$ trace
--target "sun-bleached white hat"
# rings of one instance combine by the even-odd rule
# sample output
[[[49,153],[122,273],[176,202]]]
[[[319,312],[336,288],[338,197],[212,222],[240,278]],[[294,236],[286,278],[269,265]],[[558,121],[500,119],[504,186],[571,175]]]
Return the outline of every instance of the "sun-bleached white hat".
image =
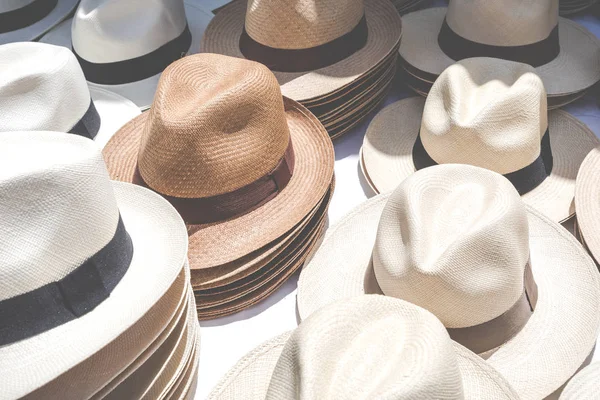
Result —
[[[426,100],[421,98],[409,98],[389,105],[372,120],[364,138],[361,161],[364,172],[375,191],[381,193],[391,191],[414,171],[434,164],[463,163],[486,168],[506,176],[521,193],[523,201],[557,222],[563,222],[574,214],[575,181],[580,164],[589,151],[599,145],[600,141],[588,127],[564,111],[547,112],[547,101],[543,83],[532,67],[525,64],[491,58],[470,58],[457,63],[446,69],[435,82]]]
[[[506,381],[482,359],[459,344],[452,341],[441,323],[434,315],[422,308],[401,300],[377,295],[366,295],[329,305],[302,322],[296,330],[279,336],[263,344],[247,355],[226,375],[209,396],[208,400],[230,400],[243,398],[249,400],[280,399],[318,400],[375,399],[518,399],[517,395]]]
[[[575,195],[575,201],[577,216],[577,223],[579,231],[586,248],[589,250],[596,262],[600,262],[600,159],[600,147],[597,147],[588,154],[582,163],[577,176]]]
[[[0,107],[2,114],[0,121],[0,132],[17,131],[52,131],[77,134],[93,139],[102,147],[122,125],[140,114],[139,108],[130,101],[123,97],[99,88],[89,88],[78,62],[71,51],[63,47],[31,42],[20,42],[0,46]]]
[[[374,197],[357,208],[329,231],[313,258],[305,264],[298,283],[298,310],[302,320],[329,303],[367,293],[379,293],[409,301],[433,312],[449,330],[451,337],[482,356],[505,377],[523,399],[541,399],[556,391],[583,365],[592,351],[600,328],[600,277],[594,262],[569,232],[523,202],[510,182],[499,174],[475,166],[448,164],[423,169],[410,176],[392,193]]]
[[[575,22],[559,17],[559,0],[505,0],[501,2],[482,0],[452,0],[448,6],[418,11],[403,16],[404,32],[400,48],[403,65],[416,75],[431,82],[445,69],[456,61],[472,57],[494,57],[531,64],[543,81],[549,96],[562,96],[580,92],[591,87],[600,80],[600,40],[585,28]]]
[[[600,391],[600,362],[595,362],[584,368],[574,376],[564,389],[559,399],[562,400],[593,400],[598,398]]]
[[[136,325],[168,292],[176,295],[174,303],[179,302],[180,294],[169,290],[177,278],[189,274],[186,270],[187,235],[185,225],[173,207],[161,197],[146,189],[128,184],[110,181],[99,148],[91,141],[76,135],[53,132],[0,132],[0,260],[0,383],[3,398],[19,398],[47,384],[109,346],[126,331],[135,328],[139,333],[133,338],[140,340],[141,333],[155,329],[157,314],[142,327]],[[118,348],[113,347],[103,360],[109,364],[126,362]],[[103,374],[94,375],[94,380],[112,379],[103,368]],[[173,315],[161,316],[168,321]]]
[[[150,107],[162,72],[168,65],[189,53],[198,53],[200,45],[200,39],[213,14],[200,7],[191,0],[161,0],[157,1],[137,0],[82,0],[73,19],[67,20],[44,36],[40,41],[72,48],[77,56],[90,86],[99,87],[113,91],[131,100],[143,110]]]

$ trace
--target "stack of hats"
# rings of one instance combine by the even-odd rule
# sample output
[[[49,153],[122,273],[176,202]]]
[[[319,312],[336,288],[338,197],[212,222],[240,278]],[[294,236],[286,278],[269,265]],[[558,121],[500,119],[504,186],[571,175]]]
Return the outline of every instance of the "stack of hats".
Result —
[[[127,124],[115,134],[103,151],[111,178],[148,187],[168,200],[179,212],[187,224],[191,278],[200,319],[209,319],[237,312],[263,299],[274,291],[301,266],[321,235],[333,186],[333,147],[325,129],[311,113],[295,101],[282,97],[276,78],[264,65],[251,61],[214,54],[200,54],[186,57],[170,65],[163,74],[151,109]]]
[[[131,184],[110,181],[100,150],[93,141],[72,133],[31,132],[8,132],[0,134],[0,215],[0,361],[2,398],[56,398],[67,399],[108,398],[194,399],[199,353],[199,327],[195,314],[195,303],[189,283],[189,269],[187,261],[187,236],[184,223],[169,203],[151,191]]]
[[[581,12],[586,10],[592,7],[597,4],[598,0],[560,0],[560,15],[565,16]]]
[[[403,36],[400,48],[400,74],[410,88],[425,96],[440,73],[454,62],[470,57],[492,57],[525,63],[534,67],[544,83],[547,92],[549,109],[561,107],[584,96],[587,90],[600,80],[600,40],[582,26],[572,21],[558,17],[558,0],[529,1],[515,0],[498,2],[483,0],[452,0],[447,7],[433,8],[414,12],[403,16]]]
[[[200,49],[205,52],[222,54],[261,62],[272,70],[280,83],[283,95],[300,103],[310,110],[323,124],[332,138],[340,136],[352,129],[383,101],[391,85],[395,70],[402,29],[400,17],[393,5],[387,0],[332,0],[328,1],[308,0],[236,0],[219,10],[206,29]]]

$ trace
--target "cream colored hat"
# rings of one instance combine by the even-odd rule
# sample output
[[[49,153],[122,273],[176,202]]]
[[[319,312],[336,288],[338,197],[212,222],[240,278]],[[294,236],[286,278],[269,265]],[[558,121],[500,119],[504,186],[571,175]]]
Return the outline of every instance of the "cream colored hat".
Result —
[[[161,72],[170,64],[188,53],[195,53],[199,50],[201,36],[212,17],[211,13],[201,8],[191,0],[160,0],[156,1],[138,0],[82,0],[73,19],[64,22],[42,38],[42,42],[59,45],[72,48],[78,58],[90,86],[99,87],[113,91],[131,100],[142,109],[146,109],[151,105]]]
[[[102,147],[119,128],[127,122],[140,114],[139,108],[126,98],[99,88],[89,88],[76,58],[72,52],[62,47],[32,42],[21,42],[0,46],[0,108],[3,114],[0,120],[0,132],[15,131],[52,131],[72,133],[91,138]]]
[[[309,0],[237,0],[219,10],[207,28],[201,46],[202,51],[221,54],[258,61],[268,66],[275,74],[280,84],[283,95],[300,102],[325,96],[355,82],[381,63],[399,45],[402,29],[400,17],[392,4],[387,0],[331,0],[327,1]]]
[[[579,166],[588,152],[600,144],[598,138],[582,123],[568,113],[561,111],[547,112],[547,102],[543,84],[533,68],[524,64],[489,58],[474,58],[461,61],[447,68],[434,83],[427,99],[415,98],[404,99],[385,108],[372,121],[366,132],[362,149],[363,169],[374,190],[381,193],[390,191],[416,170],[437,164],[462,163],[483,167],[502,174],[509,179],[521,194],[525,203],[537,209],[555,221],[562,222],[574,214],[575,181]]]
[[[301,323],[295,331],[281,335],[265,343],[247,355],[226,375],[209,396],[208,400],[246,399],[250,400],[279,399],[323,400],[334,399],[518,399],[517,395],[505,380],[483,360],[459,344],[452,342],[442,324],[429,311],[404,301],[371,294],[336,303],[324,308]]]
[[[578,228],[581,234],[584,243],[586,247],[597,262],[600,260],[600,229],[599,225],[600,217],[600,147],[597,147],[588,154],[582,163],[577,177],[575,195]]]
[[[553,393],[577,371],[592,351],[600,328],[600,277],[593,262],[573,236],[559,225],[523,203],[510,182],[499,174],[477,167],[453,164],[431,167],[417,172],[403,182],[392,194],[376,196],[359,207],[329,231],[313,258],[305,264],[298,283],[298,310],[302,320],[329,303],[367,293],[379,293],[409,301],[433,312],[449,329],[451,337],[482,356],[505,377],[523,399],[541,399]],[[531,313],[530,302],[536,308]]]
[[[574,376],[564,389],[560,397],[560,400],[593,400],[598,398],[600,391],[600,362],[596,362],[588,366]]]
[[[0,212],[2,219],[0,226],[0,360],[0,385],[4,398],[19,398],[45,385],[99,352],[142,319],[167,292],[185,268],[187,245],[186,227],[175,209],[159,196],[146,189],[128,184],[110,181],[98,147],[91,141],[78,136],[51,132],[9,132],[0,134]],[[123,357],[115,348],[107,354],[115,362]],[[147,322],[142,331],[154,328],[152,320]],[[113,378],[95,375],[95,380]]]
[[[536,67],[536,73],[542,78],[549,96],[560,96],[582,91],[592,86],[600,80],[600,41],[583,26],[558,16],[559,0],[509,0],[500,2],[484,0],[452,0],[447,8],[433,8],[403,15],[404,33],[400,48],[400,54],[406,67],[425,80],[433,81],[445,69],[456,61],[472,57],[493,57],[526,63]]]

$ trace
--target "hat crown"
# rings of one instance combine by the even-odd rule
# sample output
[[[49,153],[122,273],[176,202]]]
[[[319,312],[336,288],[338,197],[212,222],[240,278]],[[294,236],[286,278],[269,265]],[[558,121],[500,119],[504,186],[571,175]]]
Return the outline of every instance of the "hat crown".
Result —
[[[0,131],[46,131],[69,132],[85,114],[89,107],[91,99],[86,80],[74,54],[66,48],[42,43],[24,42],[0,45],[0,106],[3,116],[0,120]]]
[[[485,58],[471,58],[459,62],[446,69],[434,83],[425,103],[420,133],[423,146],[436,163],[460,163],[474,165],[504,174],[519,170],[529,165],[539,157],[541,149],[541,140],[548,128],[547,105],[546,93],[542,81],[531,66],[504,60]]]
[[[108,244],[114,235],[119,218],[119,211],[108,174],[99,149],[93,141],[79,136],[50,132],[8,132],[0,136],[0,241],[0,301],[22,294],[63,278]]]
[[[465,165],[443,165],[422,169],[406,179],[391,195],[382,214],[373,253],[373,268],[379,285],[384,293],[414,303],[432,312],[449,328],[464,328],[488,322],[509,310],[522,295],[524,288],[524,273],[529,257],[528,219],[525,207],[511,183],[500,175],[484,169]]]
[[[330,0],[326,1],[314,0],[248,0],[245,24],[245,28],[249,36],[256,41],[267,46],[280,49],[303,49],[315,47],[332,41],[350,32],[357,26],[364,14],[364,5],[362,0]]]
[[[187,24],[183,0],[82,0],[73,19],[72,28],[72,41],[73,48],[77,54],[87,61],[97,63],[108,63],[128,60],[151,53],[181,35]]]
[[[34,2],[36,0],[5,0],[0,3],[0,13],[5,13],[19,9],[24,7]]]
[[[446,330],[432,314],[421,308],[401,300],[375,295],[367,295],[332,304],[316,312],[302,322],[290,337],[283,349],[272,375],[266,399],[300,399],[304,400],[343,399],[399,399],[409,398],[462,399],[463,395],[461,376],[453,346]]]
[[[145,126],[139,151],[138,166],[141,175],[148,185],[160,193],[176,197],[193,198],[204,198],[231,192],[250,184],[274,170],[283,157],[290,140],[289,130],[279,85],[275,77],[264,65],[251,61],[219,55],[206,53],[186,57],[170,65],[161,76],[156,95]]]
[[[450,28],[459,35],[474,42],[490,45],[501,46],[520,46],[539,42],[547,38],[558,23],[559,0],[513,0],[499,1],[477,0],[452,0],[449,4],[446,16],[446,20]]]

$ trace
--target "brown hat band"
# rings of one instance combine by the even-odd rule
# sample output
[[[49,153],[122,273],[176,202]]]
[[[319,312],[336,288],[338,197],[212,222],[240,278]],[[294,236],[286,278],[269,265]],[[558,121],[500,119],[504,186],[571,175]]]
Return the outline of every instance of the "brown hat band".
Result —
[[[174,206],[186,223],[191,224],[201,224],[222,221],[247,213],[272,199],[286,187],[293,174],[295,160],[291,137],[287,149],[276,167],[266,175],[247,185],[234,191],[215,196],[202,198],[184,198],[169,196],[156,191]],[[155,191],[152,187],[145,182],[137,167],[132,181]]]
[[[279,49],[264,45],[252,39],[244,28],[239,41],[239,48],[245,58],[265,64],[271,71],[288,72],[304,72],[319,69],[336,63],[350,56],[366,45],[368,37],[368,28],[366,18],[364,15],[359,23],[349,32],[342,36],[331,41],[315,47],[303,49]]]

